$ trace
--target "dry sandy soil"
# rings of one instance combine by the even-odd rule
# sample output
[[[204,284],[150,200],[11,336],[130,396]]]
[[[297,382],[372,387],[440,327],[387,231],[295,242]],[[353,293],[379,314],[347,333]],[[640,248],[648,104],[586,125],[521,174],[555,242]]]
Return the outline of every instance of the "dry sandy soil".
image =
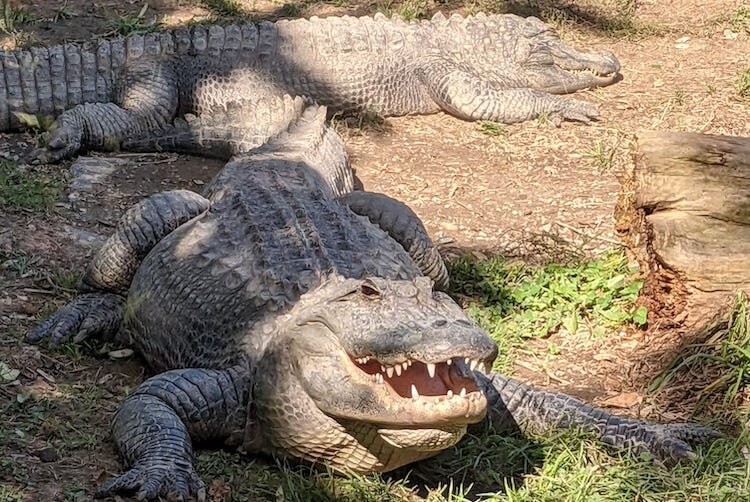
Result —
[[[631,150],[638,129],[649,128],[750,136],[749,103],[739,98],[735,85],[750,53],[750,26],[731,21],[742,1],[641,1],[633,11],[626,10],[633,2],[591,2],[514,2],[426,5],[427,10],[475,12],[484,8],[542,15],[556,23],[564,39],[581,48],[609,48],[621,58],[623,82],[578,96],[599,104],[603,120],[591,125],[565,123],[559,128],[541,120],[489,130],[444,115],[392,118],[379,125],[353,128],[340,124],[353,164],[368,190],[384,192],[408,203],[423,218],[428,229],[449,254],[500,252],[534,261],[590,255],[618,245],[612,214],[621,188],[619,180],[632,165]],[[67,188],[54,210],[46,214],[0,210],[0,256],[7,266],[0,268],[0,361],[21,370],[20,385],[0,384],[0,401],[33,394],[56,397],[57,409],[40,409],[41,432],[25,449],[4,451],[0,435],[0,457],[24,465],[31,487],[24,492],[33,500],[85,499],[105,474],[118,472],[119,465],[106,437],[109,418],[123,394],[138,384],[147,373],[138,359],[111,361],[90,351],[57,353],[28,346],[20,341],[31,325],[72,296],[70,274],[81,271],[98,238],[108,234],[124,210],[145,195],[174,187],[200,188],[221,167],[219,162],[170,154],[94,156],[114,158],[118,168],[111,182],[98,194]],[[521,373],[540,384],[561,383],[572,393],[599,402],[623,392],[641,393],[649,364],[632,361],[633,355],[662,352],[658,327],[647,332],[625,333],[574,351],[566,346],[550,367],[537,367],[537,360],[522,361]],[[18,26],[19,34],[5,36],[0,42],[6,47],[84,39],[112,32],[112,20],[141,11],[142,1],[94,2],[71,0],[66,3],[42,0],[27,9],[38,21]],[[294,16],[373,13],[386,4],[324,3],[285,4],[251,0],[238,3],[255,19]],[[142,19],[172,26],[216,15],[216,10],[199,6],[199,1],[153,1]],[[28,151],[33,140],[28,134],[3,135],[0,154],[12,156]],[[13,473],[0,468],[0,481],[14,483]],[[50,172],[67,169],[69,164],[44,168]],[[662,409],[651,412],[668,418],[674,416]],[[26,257],[20,270],[18,257]]]

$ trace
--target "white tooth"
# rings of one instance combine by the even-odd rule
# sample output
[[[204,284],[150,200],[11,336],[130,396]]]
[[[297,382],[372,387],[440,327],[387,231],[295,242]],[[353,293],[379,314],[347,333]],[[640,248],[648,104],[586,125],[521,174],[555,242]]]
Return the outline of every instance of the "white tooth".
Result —
[[[465,364],[469,365],[470,363],[470,358],[466,357],[464,363],[465,361]]]
[[[381,369],[381,373],[385,372],[386,370],[385,366],[381,365],[380,367]]]
[[[449,389],[446,394],[448,399],[452,398],[453,396],[453,391]]]
[[[377,379],[378,383],[382,384],[384,383],[383,376],[382,374],[378,373],[377,375]]]
[[[414,363],[413,362],[412,360],[408,360],[408,366],[410,366]]]
[[[403,369],[404,370],[405,370],[412,364],[407,361],[406,361],[401,365]]]
[[[395,371],[397,376],[400,376],[402,372],[402,366],[399,364],[398,363],[395,367]]]
[[[412,399],[416,401],[417,400],[419,399],[419,394],[414,384],[413,385],[412,383],[411,388]]]
[[[470,367],[471,371],[474,371],[477,367],[479,365],[479,361],[477,360],[472,360],[470,364]]]
[[[452,359],[449,358],[446,362],[447,365],[451,365],[452,363]]]
[[[392,378],[394,371],[394,367],[390,366],[386,369],[386,371],[388,378]]]
[[[466,396],[466,391],[465,387],[463,387],[460,392],[460,397],[465,398]]]
[[[432,363],[427,363],[427,368],[430,378],[434,378],[436,370],[436,365]]]

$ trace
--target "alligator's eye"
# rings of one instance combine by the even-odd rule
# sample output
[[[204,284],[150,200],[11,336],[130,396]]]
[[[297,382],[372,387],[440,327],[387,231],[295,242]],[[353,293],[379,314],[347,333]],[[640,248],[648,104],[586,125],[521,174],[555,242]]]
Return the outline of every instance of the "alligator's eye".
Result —
[[[377,286],[373,282],[369,281],[364,281],[360,286],[360,293],[364,296],[371,299],[376,299],[381,297],[381,293]]]

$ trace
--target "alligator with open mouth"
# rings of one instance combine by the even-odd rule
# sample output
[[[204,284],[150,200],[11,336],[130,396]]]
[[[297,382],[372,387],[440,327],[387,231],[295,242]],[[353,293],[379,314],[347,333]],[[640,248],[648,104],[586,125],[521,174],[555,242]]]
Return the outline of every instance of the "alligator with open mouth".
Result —
[[[104,484],[97,495],[136,491],[139,499],[163,496],[205,499],[205,487],[193,468],[193,442],[214,441],[250,452],[288,456],[346,471],[383,472],[429,457],[457,443],[472,424],[525,431],[574,426],[590,431],[608,445],[648,453],[666,462],[694,457],[689,443],[717,437],[715,430],[693,424],[661,424],[612,415],[561,393],[536,388],[491,371],[498,347],[442,289],[448,284],[445,266],[417,216],[403,204],[380,194],[352,190],[354,180],[341,140],[325,123],[325,108],[313,106],[290,114],[291,127],[259,148],[233,157],[200,195],[183,189],[153,195],[130,209],[90,264],[82,280],[80,295],[29,334],[32,342],[112,336],[124,323],[134,344],[152,368],[162,372],[144,382],[126,398],[113,420],[112,434],[129,470]]]

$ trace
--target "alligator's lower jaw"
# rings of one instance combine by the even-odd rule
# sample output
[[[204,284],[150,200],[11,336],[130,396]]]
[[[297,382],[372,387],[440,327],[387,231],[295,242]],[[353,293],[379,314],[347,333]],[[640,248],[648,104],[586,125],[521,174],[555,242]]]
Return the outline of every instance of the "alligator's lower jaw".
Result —
[[[466,431],[466,425],[447,425],[440,428],[410,429],[390,429],[384,428],[378,429],[378,433],[382,439],[395,448],[406,449],[428,452],[439,451],[452,447],[463,437]]]

